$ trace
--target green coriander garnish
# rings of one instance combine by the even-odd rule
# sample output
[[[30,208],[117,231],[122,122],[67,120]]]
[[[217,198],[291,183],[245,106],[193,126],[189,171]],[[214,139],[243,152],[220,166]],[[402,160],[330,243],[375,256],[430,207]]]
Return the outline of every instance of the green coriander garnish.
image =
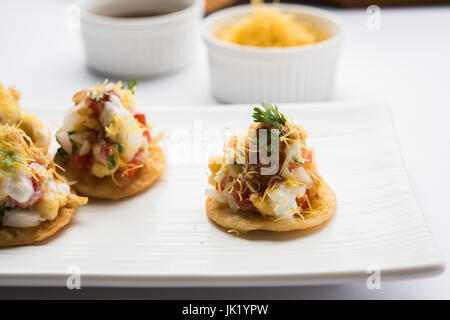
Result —
[[[108,158],[108,166],[109,170],[111,170],[115,168],[116,166],[116,161],[113,155],[111,154]]]
[[[278,107],[275,105],[263,103],[260,105],[265,109],[263,110],[257,107],[254,108],[253,118],[254,122],[266,123],[273,126],[278,129],[282,128],[286,122],[286,118],[283,114],[279,112]]]
[[[9,168],[13,168],[15,167],[15,163],[19,163],[24,164],[24,163],[21,159],[16,157],[10,153],[2,149],[0,149],[0,154],[4,156],[5,157],[2,161],[2,163],[6,164]]]
[[[97,102],[101,100],[104,96],[105,95],[109,95],[109,92],[98,93],[96,92],[91,91],[89,92],[92,99],[97,101]]]
[[[57,150],[57,151],[54,158],[54,161],[60,164],[66,164],[69,160],[70,157],[68,153],[61,147]]]
[[[135,90],[138,83],[138,79],[136,77],[134,80],[128,79],[127,82],[127,86],[128,90],[129,90],[132,92],[133,96],[136,92]],[[124,85],[122,85],[122,89],[125,89]]]
[[[1,205],[3,206],[0,206],[0,217],[1,219],[4,215],[6,213],[12,209],[12,207],[9,207],[5,205]]]
[[[304,165],[305,165],[305,163],[296,159],[293,159],[293,161],[299,164]]]

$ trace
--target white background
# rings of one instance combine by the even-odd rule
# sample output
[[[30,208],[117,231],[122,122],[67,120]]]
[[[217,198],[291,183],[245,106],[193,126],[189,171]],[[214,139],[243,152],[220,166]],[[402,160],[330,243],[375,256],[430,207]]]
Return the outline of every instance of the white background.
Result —
[[[450,183],[450,7],[381,8],[381,30],[369,30],[366,26],[367,14],[365,9],[330,9],[342,19],[346,33],[333,100],[372,99],[386,100],[392,108],[397,131],[405,160],[414,187],[431,229],[446,261],[450,255],[450,211],[449,207]],[[85,65],[79,30],[72,30],[67,27],[68,11],[73,1],[63,0],[17,1],[3,1],[0,5],[0,81],[5,85],[13,85],[22,92],[22,106],[27,109],[50,107],[61,111],[70,106],[73,92],[102,81],[102,77],[91,73]],[[364,283],[322,287],[247,288],[120,289],[86,288],[76,291],[59,288],[48,289],[36,288],[0,288],[0,298],[174,298],[226,298],[270,298],[283,299],[336,298],[341,299],[450,298],[450,271],[446,271],[436,278],[395,282],[382,282],[381,290],[368,290]],[[154,106],[190,106],[218,104],[210,94],[206,49],[200,44],[197,60],[179,72],[158,78],[140,81],[138,97],[140,107],[150,109]]]

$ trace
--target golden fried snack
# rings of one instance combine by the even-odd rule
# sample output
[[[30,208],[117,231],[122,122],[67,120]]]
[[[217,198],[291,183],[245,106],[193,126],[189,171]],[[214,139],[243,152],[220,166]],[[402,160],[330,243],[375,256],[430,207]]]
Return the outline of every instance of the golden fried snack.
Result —
[[[77,206],[87,203],[87,198],[77,196],[71,189],[67,181],[56,173],[55,164],[47,159],[40,148],[36,147],[24,131],[15,126],[5,125],[0,125],[0,247],[30,244],[45,239],[67,224],[75,214]]]
[[[32,140],[37,147],[42,148],[45,154],[47,153],[51,140],[51,133],[36,116],[28,112],[23,111],[19,106],[20,94],[17,90],[10,88],[6,88],[0,83],[0,123],[3,124],[12,124],[10,125],[18,124],[20,129],[22,129]]]
[[[63,124],[56,135],[57,140],[61,146],[55,156],[55,160],[64,170],[64,175],[74,183],[73,188],[84,195],[98,198],[113,199],[119,199],[133,195],[152,185],[161,175],[164,171],[165,165],[165,158],[162,150],[159,145],[159,137],[151,137],[151,128],[147,123],[145,114],[135,112],[135,102],[136,82],[128,82],[128,90],[120,83],[104,83],[96,87],[76,93],[73,98],[74,105],[66,112]]]
[[[303,128],[289,121],[279,112],[277,107],[270,104],[262,104],[263,109],[254,108],[253,123],[246,133],[231,136],[224,147],[224,155],[212,157],[209,162],[211,173],[207,181],[215,188],[206,190],[206,212],[208,217],[220,226],[234,231],[245,232],[254,230],[287,231],[312,228],[321,224],[332,218],[336,210],[336,196],[317,170],[314,151],[306,145],[307,135]]]

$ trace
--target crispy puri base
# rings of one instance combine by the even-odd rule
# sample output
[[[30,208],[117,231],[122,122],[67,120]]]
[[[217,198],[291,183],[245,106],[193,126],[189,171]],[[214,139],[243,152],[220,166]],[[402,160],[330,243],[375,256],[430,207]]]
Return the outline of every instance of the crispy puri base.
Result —
[[[234,212],[226,203],[222,203],[210,198],[206,199],[206,211],[209,218],[216,223],[227,229],[242,232],[246,232],[256,230],[281,231],[288,231],[311,228],[319,225],[332,218],[336,210],[336,197],[334,191],[321,179],[321,184],[317,193],[318,200],[326,204],[327,208],[326,213],[308,214],[303,218],[296,215],[291,219],[279,219],[272,217],[264,217],[259,213],[238,211]]]
[[[46,239],[63,227],[75,216],[76,206],[67,206],[60,208],[57,217],[53,220],[44,222],[35,227],[20,228],[10,227],[0,227],[0,247],[7,247],[12,246],[27,245]]]
[[[159,144],[152,144],[149,149],[150,151],[150,156],[144,164],[144,165],[131,180],[125,179],[119,180],[120,186],[115,183],[111,177],[99,178],[92,175],[88,172],[73,171],[67,168],[63,175],[71,181],[77,181],[72,187],[79,193],[86,196],[97,198],[111,199],[116,200],[130,196],[139,192],[147,188],[157,180],[165,170],[165,156]]]
[[[21,129],[31,138],[36,147],[41,148],[44,154],[47,154],[51,141],[51,137],[52,135],[49,129],[45,127],[43,123],[39,120],[37,116],[31,113],[22,111],[21,120],[19,127]]]
[[[44,126],[36,116],[28,113],[28,117],[30,120],[26,122],[21,119],[17,121],[21,123],[18,127],[24,131],[26,135],[30,137],[36,147],[40,148],[45,156],[48,152],[51,141],[51,133],[49,129]],[[0,120],[0,124],[9,124],[13,125],[16,123],[7,121],[3,123]],[[44,131],[46,133],[42,133],[40,130]]]

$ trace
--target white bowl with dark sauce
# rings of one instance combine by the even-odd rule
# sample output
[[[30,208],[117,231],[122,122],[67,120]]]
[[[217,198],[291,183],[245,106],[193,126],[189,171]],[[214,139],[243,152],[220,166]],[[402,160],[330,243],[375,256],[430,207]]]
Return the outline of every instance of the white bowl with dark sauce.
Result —
[[[105,75],[130,78],[155,76],[174,71],[189,63],[195,55],[197,47],[198,35],[198,29],[204,10],[204,0],[97,0],[79,0],[78,4],[81,12],[81,29],[88,66],[95,71]]]

